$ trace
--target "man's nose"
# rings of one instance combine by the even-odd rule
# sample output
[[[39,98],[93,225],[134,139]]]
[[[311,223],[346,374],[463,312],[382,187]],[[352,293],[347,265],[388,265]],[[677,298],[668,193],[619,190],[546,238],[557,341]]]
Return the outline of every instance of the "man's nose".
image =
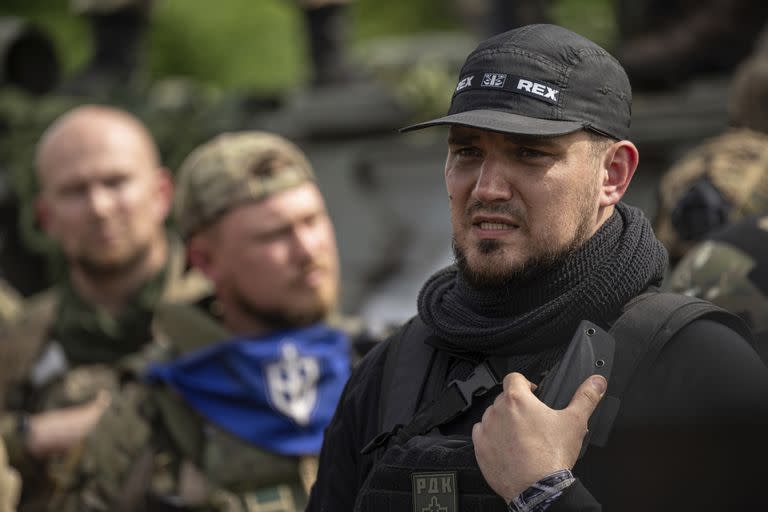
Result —
[[[508,179],[509,170],[507,165],[503,158],[489,153],[483,161],[480,167],[480,171],[473,192],[474,197],[483,203],[498,201],[503,201],[510,200],[513,196],[513,189]]]
[[[88,195],[88,201],[90,210],[97,216],[101,216],[105,215],[114,208],[115,201],[114,194],[102,187],[97,186],[90,189]]]
[[[300,225],[295,228],[294,233],[294,252],[298,261],[305,261],[314,258],[318,250],[320,231],[318,227],[313,225]]]

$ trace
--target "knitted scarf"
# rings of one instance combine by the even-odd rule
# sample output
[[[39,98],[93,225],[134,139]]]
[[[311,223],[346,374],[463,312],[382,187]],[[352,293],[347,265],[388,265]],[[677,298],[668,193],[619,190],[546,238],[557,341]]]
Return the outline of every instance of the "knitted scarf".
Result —
[[[495,289],[474,289],[464,280],[454,265],[432,275],[421,290],[418,301],[418,314],[436,336],[429,342],[454,354],[476,354],[508,356],[549,352],[568,341],[581,320],[589,320],[599,324],[616,317],[627,302],[651,286],[660,285],[667,262],[666,251],[654,235],[650,223],[639,209],[618,203],[613,214],[595,234],[561,264],[525,281],[505,284]]]

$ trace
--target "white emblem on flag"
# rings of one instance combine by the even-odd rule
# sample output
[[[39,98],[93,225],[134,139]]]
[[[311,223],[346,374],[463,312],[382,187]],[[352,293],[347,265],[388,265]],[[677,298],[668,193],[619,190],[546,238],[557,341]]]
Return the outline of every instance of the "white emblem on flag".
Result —
[[[296,346],[291,343],[284,343],[281,348],[281,359],[268,365],[265,370],[269,398],[274,408],[292,419],[301,426],[307,426],[317,401],[317,386],[320,374],[319,362],[313,357],[300,357]]]

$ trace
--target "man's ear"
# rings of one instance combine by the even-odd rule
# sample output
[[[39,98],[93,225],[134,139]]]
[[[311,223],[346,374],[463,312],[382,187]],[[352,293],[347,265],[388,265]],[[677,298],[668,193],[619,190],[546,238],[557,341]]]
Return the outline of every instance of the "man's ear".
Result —
[[[164,168],[158,169],[157,184],[156,183],[158,200],[157,204],[161,210],[160,213],[163,219],[165,219],[169,216],[173,201],[174,187],[173,181],[170,172]]]
[[[42,196],[38,195],[35,199],[34,205],[35,211],[35,219],[36,221],[44,232],[49,233],[50,229],[50,209],[48,204]]]
[[[639,152],[633,143],[627,140],[624,140],[613,143],[605,153],[603,162],[604,176],[601,189],[600,204],[601,208],[616,205],[624,195],[638,165],[639,161]]]
[[[216,274],[213,259],[211,235],[205,231],[193,235],[188,241],[186,250],[188,259],[191,265],[197,269],[206,277],[213,282],[215,282]]]

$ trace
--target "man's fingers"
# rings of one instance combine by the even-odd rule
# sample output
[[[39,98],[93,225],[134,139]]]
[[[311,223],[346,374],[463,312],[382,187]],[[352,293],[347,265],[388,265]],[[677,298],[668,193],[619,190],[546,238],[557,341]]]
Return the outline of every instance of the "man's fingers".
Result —
[[[529,381],[520,373],[516,372],[513,372],[506,375],[503,381],[503,390],[506,391],[513,389],[528,389],[532,392],[536,389],[536,385]]]
[[[593,375],[584,381],[576,391],[572,400],[568,407],[571,410],[583,414],[584,418],[588,419],[594,411],[604,394],[607,387],[607,382],[605,378],[599,375]]]

